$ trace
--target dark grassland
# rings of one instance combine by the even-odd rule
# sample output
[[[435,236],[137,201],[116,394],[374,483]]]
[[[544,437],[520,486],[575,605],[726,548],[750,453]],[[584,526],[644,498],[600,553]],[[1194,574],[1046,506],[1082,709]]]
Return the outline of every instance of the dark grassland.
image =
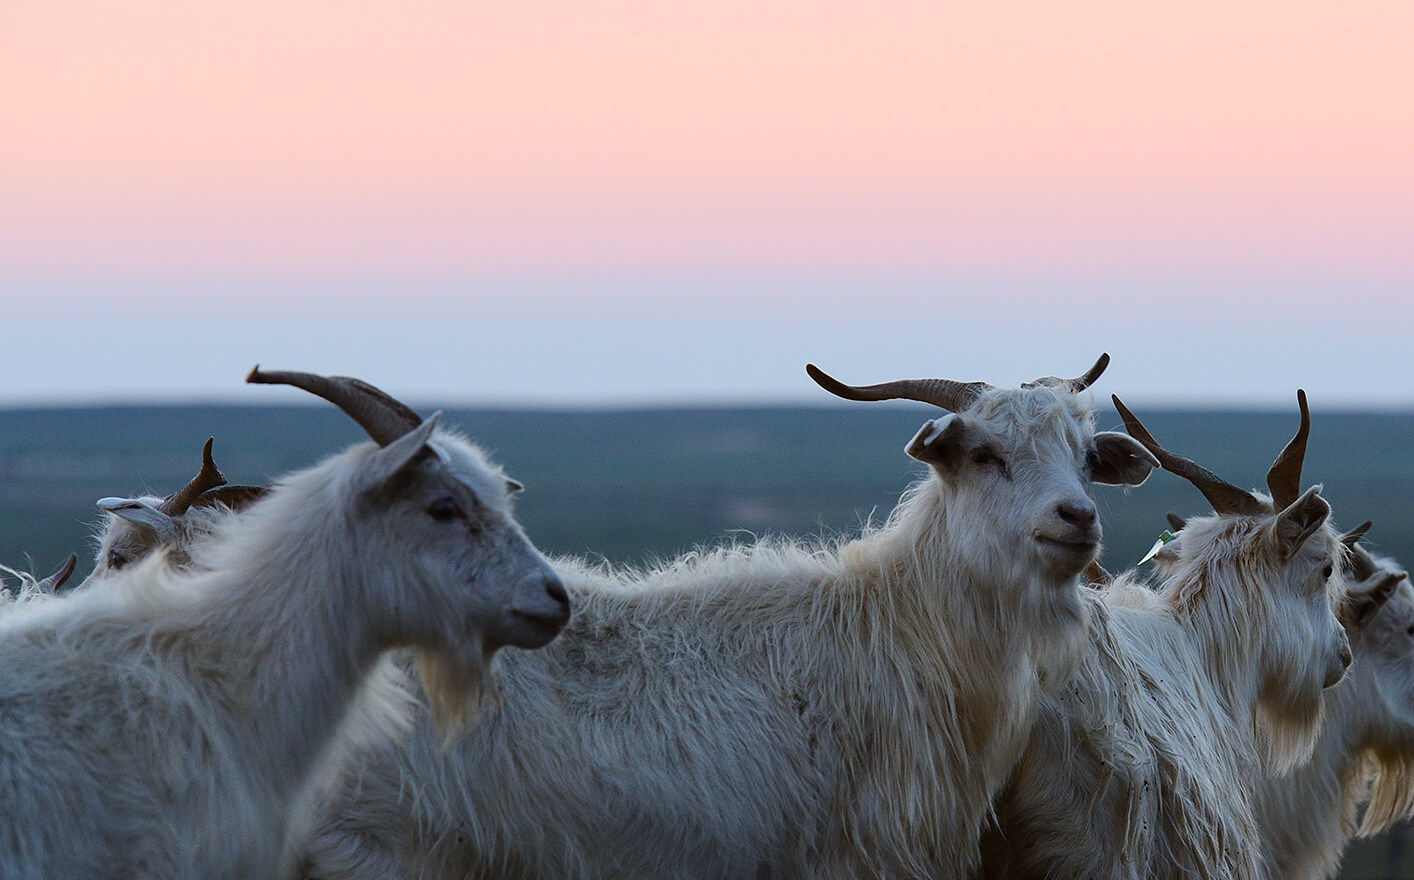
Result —
[[[833,536],[855,532],[864,521],[882,522],[904,488],[924,471],[901,450],[922,423],[940,413],[922,405],[883,404],[836,407],[661,409],[626,411],[447,410],[442,424],[461,427],[528,489],[518,501],[518,515],[536,544],[550,554],[587,554],[631,563],[672,555],[696,546],[760,535]],[[81,555],[76,581],[90,569],[96,500],[104,495],[169,494],[196,473],[202,441],[214,435],[216,461],[232,483],[263,483],[362,439],[357,428],[330,407],[191,406],[0,410],[0,563],[48,573],[71,551]],[[1316,411],[1302,484],[1322,483],[1342,528],[1372,519],[1371,548],[1414,565],[1414,415]],[[1266,468],[1297,427],[1295,400],[1287,410],[1264,412],[1162,410],[1132,405],[1160,442],[1240,485],[1263,488]],[[1100,486],[1096,492],[1107,542],[1102,562],[1113,571],[1133,565],[1165,526],[1165,511],[1197,516],[1209,508],[1186,481],[1158,472],[1144,486],[1128,490]],[[1386,837],[1362,844],[1348,856],[1345,877],[1414,876],[1414,855],[1389,874],[1399,841]],[[1117,414],[1105,407],[1098,416],[1100,429],[1121,430]]]

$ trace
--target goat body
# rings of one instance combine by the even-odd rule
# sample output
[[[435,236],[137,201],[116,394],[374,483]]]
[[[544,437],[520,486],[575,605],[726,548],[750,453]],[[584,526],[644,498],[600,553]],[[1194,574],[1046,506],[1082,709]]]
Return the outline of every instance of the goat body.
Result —
[[[567,614],[558,580],[510,517],[501,476],[467,442],[435,429],[435,418],[382,448],[362,445],[285,480],[262,502],[222,522],[191,572],[172,571],[160,554],[106,579],[103,586],[15,609],[0,620],[0,875],[12,880],[47,878],[268,878],[280,870],[288,812],[335,747],[334,732],[384,649],[413,645],[437,673],[427,692],[448,720],[462,710],[469,682],[480,681],[485,656],[504,643],[534,646],[548,641]]]

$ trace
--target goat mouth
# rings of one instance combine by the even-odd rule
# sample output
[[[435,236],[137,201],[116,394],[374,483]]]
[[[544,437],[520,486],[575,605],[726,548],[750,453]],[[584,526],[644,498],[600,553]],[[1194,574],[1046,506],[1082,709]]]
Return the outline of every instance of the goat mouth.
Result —
[[[1099,540],[1062,540],[1046,535],[1036,535],[1036,543],[1047,548],[1054,548],[1078,555],[1090,555],[1100,544]]]
[[[526,648],[535,648],[544,646],[555,638],[568,620],[568,614],[557,613],[546,615],[516,610],[510,612],[513,632],[508,640],[508,644]]]
[[[1048,535],[1036,535],[1036,544],[1041,552],[1042,557],[1046,557],[1053,566],[1066,576],[1077,573],[1093,559],[1100,547],[1100,540],[1064,540]]]

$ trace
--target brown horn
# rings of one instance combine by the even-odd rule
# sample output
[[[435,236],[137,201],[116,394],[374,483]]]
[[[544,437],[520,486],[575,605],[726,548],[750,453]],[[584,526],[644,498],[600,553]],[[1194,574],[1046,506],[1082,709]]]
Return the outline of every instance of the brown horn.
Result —
[[[327,376],[295,371],[262,371],[257,364],[246,377],[246,383],[263,384],[286,384],[303,389],[335,404],[358,423],[379,446],[387,446],[421,424],[422,420],[413,410],[376,387],[355,378],[339,376]]]
[[[197,507],[210,507],[221,505],[238,512],[250,506],[264,497],[269,493],[271,486],[229,485],[208,491],[200,496],[193,504]]]
[[[1106,352],[1102,354],[1087,372],[1078,377],[1071,379],[1061,379],[1057,377],[1043,377],[1032,382],[1022,384],[1021,388],[1029,388],[1041,385],[1047,385],[1053,387],[1063,387],[1074,393],[1078,393],[1087,389],[1102,375],[1110,360],[1110,356]]]
[[[1354,548],[1356,544],[1368,531],[1373,525],[1372,521],[1366,520],[1354,528],[1344,533],[1340,537],[1340,541],[1348,548]]]
[[[63,565],[52,574],[38,582],[39,587],[45,591],[51,593],[57,591],[67,580],[75,569],[77,561],[76,554],[71,553]]]
[[[842,383],[825,373],[813,364],[806,364],[806,371],[813,380],[828,392],[845,399],[860,401],[876,401],[894,399],[905,399],[931,404],[953,412],[962,412],[983,393],[994,387],[984,382],[972,382],[964,383],[946,379],[914,379],[889,382],[866,386],[853,386]]]
[[[226,477],[217,469],[211,454],[214,438],[208,438],[203,448],[203,459],[200,471],[188,484],[162,501],[158,508],[164,514],[170,517],[180,516],[185,513],[195,500],[203,493],[226,483]]]
[[[1301,474],[1310,426],[1310,415],[1304,390],[1298,388],[1297,395],[1301,418],[1297,433],[1277,457],[1267,475],[1267,484],[1277,510],[1283,510],[1299,497]]]
[[[1252,494],[1225,481],[1197,463],[1163,449],[1115,394],[1112,399],[1125,425],[1127,431],[1156,457],[1164,469],[1186,479],[1198,488],[1213,506],[1215,512],[1222,514],[1256,515],[1266,512],[1264,505]]]
[[[1352,543],[1346,545],[1350,551],[1347,560],[1347,570],[1350,574],[1353,582],[1359,583],[1373,576],[1378,571],[1378,566],[1373,557],[1360,545]]]

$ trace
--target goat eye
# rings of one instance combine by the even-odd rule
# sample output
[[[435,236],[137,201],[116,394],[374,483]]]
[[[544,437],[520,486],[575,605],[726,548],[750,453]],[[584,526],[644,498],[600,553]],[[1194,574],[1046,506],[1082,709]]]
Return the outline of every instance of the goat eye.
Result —
[[[991,450],[984,447],[980,447],[973,450],[970,457],[973,463],[982,466],[990,464],[1000,463],[1000,460]]]
[[[126,556],[115,551],[109,554],[107,560],[108,567],[115,570],[121,569],[127,564],[128,560]]]
[[[452,498],[442,498],[432,503],[427,510],[428,514],[435,520],[442,522],[447,522],[464,516],[461,509]]]
[[[1334,570],[1332,563],[1327,563],[1322,571],[1323,579],[1328,580],[1332,577]]]

